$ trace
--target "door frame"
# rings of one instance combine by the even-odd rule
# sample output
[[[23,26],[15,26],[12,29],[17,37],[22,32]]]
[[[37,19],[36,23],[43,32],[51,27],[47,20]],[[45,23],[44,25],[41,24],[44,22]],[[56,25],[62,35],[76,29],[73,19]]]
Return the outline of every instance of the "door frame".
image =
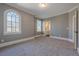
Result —
[[[73,16],[72,17],[72,38],[74,41],[74,49],[76,49],[77,51],[78,45],[78,9],[76,9]]]

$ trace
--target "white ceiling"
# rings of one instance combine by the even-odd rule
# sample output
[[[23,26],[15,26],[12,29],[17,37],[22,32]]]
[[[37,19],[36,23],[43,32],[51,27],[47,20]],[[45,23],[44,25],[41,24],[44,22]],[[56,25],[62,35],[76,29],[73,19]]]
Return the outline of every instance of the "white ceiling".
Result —
[[[75,3],[48,3],[46,8],[43,8],[39,7],[39,3],[18,3],[14,4],[7,4],[13,6],[20,9],[33,15],[35,15],[41,18],[46,18],[55,16],[61,14],[65,13],[79,4]]]

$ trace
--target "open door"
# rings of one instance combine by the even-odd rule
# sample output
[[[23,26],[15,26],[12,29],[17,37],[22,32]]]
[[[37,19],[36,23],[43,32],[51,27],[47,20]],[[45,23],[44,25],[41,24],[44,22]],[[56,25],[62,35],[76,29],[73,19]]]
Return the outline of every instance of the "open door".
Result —
[[[78,41],[78,12],[76,10],[72,18],[72,38],[74,41],[74,49],[77,49]]]

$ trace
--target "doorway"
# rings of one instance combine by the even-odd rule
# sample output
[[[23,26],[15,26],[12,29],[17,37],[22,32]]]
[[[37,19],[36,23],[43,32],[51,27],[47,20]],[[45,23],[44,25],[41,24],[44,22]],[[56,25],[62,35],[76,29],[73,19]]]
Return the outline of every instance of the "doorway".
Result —
[[[72,18],[72,38],[74,41],[74,49],[78,50],[77,49],[78,45],[78,12],[77,9],[74,13],[74,14]]]
[[[44,35],[48,35],[49,37],[50,34],[51,24],[50,20],[44,20],[43,23],[43,29]]]

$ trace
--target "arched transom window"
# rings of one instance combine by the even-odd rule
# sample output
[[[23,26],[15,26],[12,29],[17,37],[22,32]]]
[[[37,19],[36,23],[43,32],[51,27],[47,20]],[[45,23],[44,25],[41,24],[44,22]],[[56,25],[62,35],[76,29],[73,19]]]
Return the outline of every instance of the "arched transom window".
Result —
[[[4,19],[5,17],[4,22],[5,26],[4,27],[5,31],[4,29],[5,33],[20,33],[21,31],[21,18],[19,14],[14,10],[6,10],[4,14]]]

